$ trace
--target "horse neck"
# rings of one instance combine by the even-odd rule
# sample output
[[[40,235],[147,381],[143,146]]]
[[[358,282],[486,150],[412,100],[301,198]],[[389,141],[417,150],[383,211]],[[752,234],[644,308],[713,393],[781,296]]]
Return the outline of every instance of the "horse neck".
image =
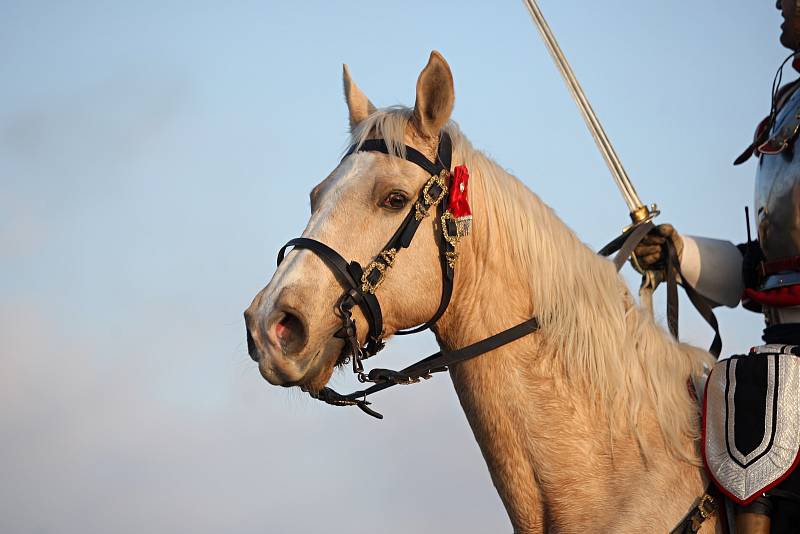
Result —
[[[644,321],[610,262],[595,255],[529,189],[483,157],[466,157],[472,178],[473,234],[461,240],[452,302],[436,331],[441,346],[452,349],[468,345],[536,316],[542,325],[540,331],[483,356],[453,367],[451,373],[456,391],[516,530],[541,530],[545,524],[591,524],[604,521],[597,509],[614,509],[618,498],[632,498],[625,490],[627,476],[635,485],[642,482],[635,474],[645,470],[641,438],[647,443],[652,492],[647,497],[678,495],[670,501],[684,507],[701,485],[698,470],[683,462],[679,467],[667,450],[652,408],[640,408],[641,418],[624,422],[615,430],[612,421],[619,406],[610,401],[599,402],[597,392],[613,388],[602,382],[609,372],[631,373],[621,355],[631,350],[632,338],[637,334],[648,339],[654,350],[676,350],[676,345],[665,341],[654,325]],[[576,378],[594,365],[610,367],[596,374],[596,383],[579,388]],[[580,508],[560,503],[573,498]],[[631,428],[639,428],[644,436],[634,435]],[[614,456],[613,447],[626,453]],[[618,502],[620,508],[631,503]]]
[[[501,169],[491,160],[468,148],[455,156],[466,161],[472,175],[470,199],[474,212],[473,234],[463,239],[459,245],[460,256],[457,262],[453,301],[439,328],[440,339],[448,346],[459,346],[505,329],[536,315],[543,329],[533,337],[584,353],[595,348],[598,331],[606,340],[605,344],[612,352],[626,341],[626,312],[634,305],[626,287],[607,260],[598,257],[534,194],[518,180]],[[579,319],[587,310],[593,310],[585,322]]]

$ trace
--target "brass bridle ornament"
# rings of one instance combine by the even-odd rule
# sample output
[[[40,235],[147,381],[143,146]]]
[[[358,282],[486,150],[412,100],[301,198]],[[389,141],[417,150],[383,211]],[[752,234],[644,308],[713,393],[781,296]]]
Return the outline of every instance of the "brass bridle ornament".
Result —
[[[382,415],[370,408],[366,396],[395,385],[414,383],[435,373],[447,370],[449,366],[495,349],[531,333],[540,328],[537,319],[533,318],[484,340],[455,351],[436,353],[402,370],[374,369],[364,373],[363,360],[375,355],[384,348],[383,316],[376,293],[393,265],[400,250],[409,246],[422,221],[435,211],[441,224],[441,236],[437,239],[442,275],[442,292],[439,306],[431,319],[422,325],[394,333],[401,336],[416,333],[433,327],[447,309],[452,296],[456,262],[458,255],[456,247],[465,232],[447,206],[451,178],[452,142],[448,134],[444,132],[440,135],[436,158],[434,162],[412,147],[405,146],[406,160],[419,166],[429,173],[430,177],[420,191],[417,199],[398,229],[372,261],[364,268],[356,261],[348,262],[328,245],[313,239],[301,237],[290,240],[279,250],[277,262],[281,264],[289,247],[308,249],[319,257],[331,270],[345,290],[335,307],[343,325],[334,336],[346,340],[338,363],[352,361],[353,371],[362,383],[373,383],[369,388],[343,396],[327,386],[318,392],[309,391],[310,396],[337,406],[356,405],[366,413],[380,419]],[[386,143],[379,139],[371,139],[350,148],[343,159],[357,152],[377,152],[393,156]],[[361,309],[370,328],[363,346],[359,342],[352,310],[356,305]]]

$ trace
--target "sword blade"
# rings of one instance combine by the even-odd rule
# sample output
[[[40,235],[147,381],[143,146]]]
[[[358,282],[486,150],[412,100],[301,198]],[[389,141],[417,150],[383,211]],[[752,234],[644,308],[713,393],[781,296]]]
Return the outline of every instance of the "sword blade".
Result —
[[[556,40],[535,0],[523,0],[550,54],[563,77],[569,90],[581,113],[591,134],[595,141],[626,203],[634,223],[651,217],[652,211],[644,205],[640,199],[611,143],[568,62]]]

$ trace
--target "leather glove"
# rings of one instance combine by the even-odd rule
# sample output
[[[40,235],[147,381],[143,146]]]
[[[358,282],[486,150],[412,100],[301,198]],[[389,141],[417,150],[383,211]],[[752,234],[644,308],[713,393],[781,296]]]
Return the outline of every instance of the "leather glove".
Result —
[[[683,241],[681,237],[671,224],[661,224],[650,231],[634,249],[634,254],[641,269],[647,271],[652,270],[659,271],[665,269],[667,258],[667,250],[665,244],[668,239],[672,241],[674,245],[679,259],[681,258],[683,249]]]

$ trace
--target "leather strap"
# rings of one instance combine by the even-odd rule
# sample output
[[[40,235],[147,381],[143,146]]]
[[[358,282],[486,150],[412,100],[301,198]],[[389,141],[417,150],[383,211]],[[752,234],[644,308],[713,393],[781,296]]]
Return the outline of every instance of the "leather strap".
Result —
[[[314,251],[333,271],[347,287],[355,287],[358,285],[349,270],[347,261],[333,249],[321,242],[308,238],[299,237],[291,239],[279,250],[277,258],[277,265],[280,266],[284,259],[287,248],[292,247],[305,248]]]
[[[670,332],[678,340],[678,325],[678,310],[677,279],[680,275],[681,284],[687,296],[698,312],[714,331],[715,336],[709,349],[710,353],[718,357],[721,353],[722,343],[718,323],[711,307],[703,296],[698,293],[686,280],[681,273],[680,262],[673,242],[668,239],[665,244],[667,257],[665,272],[665,276],[667,284],[667,321]],[[654,226],[650,221],[629,228],[598,251],[599,255],[608,256],[618,251],[613,261],[618,272],[639,243]]]
[[[626,260],[632,253],[635,248],[648,232],[655,226],[649,221],[642,224],[638,224],[630,227],[599,250],[597,254],[606,257],[618,251],[620,252],[615,256],[613,261],[617,271],[620,271]]]
[[[407,335],[420,332],[430,328],[440,319],[448,307],[452,296],[454,277],[454,270],[447,261],[447,252],[454,252],[454,247],[439,236],[440,255],[439,253],[442,275],[442,292],[439,305],[433,316],[425,323],[412,328],[395,332],[396,335]],[[440,219],[444,209],[443,202],[439,205],[438,214]]]
[[[420,380],[429,378],[432,373],[446,371],[454,364],[463,362],[489,352],[539,330],[540,326],[535,317],[506,330],[500,332],[488,338],[451,352],[441,351],[431,355],[399,371],[377,368],[370,371],[369,379],[378,382],[368,388],[345,395],[340,394],[328,386],[313,396],[330,404],[339,405],[355,405],[367,413],[379,419],[384,418],[381,414],[367,407],[372,404],[366,400],[368,396],[397,385],[414,383]]]
[[[452,142],[448,134],[443,132],[440,137],[439,144],[437,151],[437,162],[432,162],[423,154],[414,148],[407,145],[405,146],[406,160],[415,164],[427,171],[431,175],[438,175],[443,169],[450,170],[452,159]],[[367,139],[360,145],[355,144],[349,147],[342,160],[356,152],[368,151],[371,152],[380,152],[389,155],[393,155],[386,143],[383,139]]]
[[[361,285],[362,267],[355,261],[348,264],[346,260],[334,250],[320,241],[303,237],[291,239],[281,248],[278,254],[278,266],[282,263],[287,248],[291,247],[307,249],[313,252],[329,266],[334,274],[348,289],[347,293],[362,310],[370,327],[369,337],[372,344],[380,343],[383,327],[382,312],[376,297],[372,294],[363,291]]]
[[[654,229],[654,225],[650,221],[635,226],[627,232],[627,237],[623,240],[619,249],[613,260],[615,266],[618,272],[631,255],[636,247],[650,230]]]
[[[701,316],[714,331],[714,338],[708,351],[715,356],[719,357],[721,353],[722,343],[718,322],[712,309],[707,300],[701,295],[687,282],[680,269],[680,263],[674,245],[670,239],[666,241],[668,249],[668,264],[671,264],[673,269],[673,276],[680,276],[682,281],[681,285],[690,301]],[[674,299],[674,312],[671,312],[668,308],[668,316],[672,313],[674,313],[675,333],[677,339],[677,322],[678,314],[677,293],[676,289]]]
[[[454,252],[454,247],[439,235],[440,251],[440,261],[442,272],[442,280],[443,284],[439,307],[429,321],[414,328],[397,331],[395,335],[407,335],[421,332],[432,327],[443,315],[449,305],[452,295],[454,276],[454,270],[447,261],[447,252]],[[443,169],[449,170],[452,165],[452,141],[448,134],[442,134],[437,152],[438,165]],[[406,146],[407,156],[412,153],[412,157],[417,158],[416,153],[426,164],[430,163],[423,155],[411,147]],[[440,220],[448,201],[447,197],[439,204],[437,213]],[[410,160],[424,168],[428,169],[419,162],[414,160]]]
[[[717,514],[723,501],[720,493],[714,484],[709,484],[704,494],[698,499],[696,504],[669,534],[695,534],[702,528],[702,524],[710,517]]]
[[[677,279],[676,270],[679,270],[679,259],[673,242],[669,239],[666,240],[667,259],[665,269],[667,288],[667,322],[669,330],[675,339],[679,339],[679,305],[677,287]]]

